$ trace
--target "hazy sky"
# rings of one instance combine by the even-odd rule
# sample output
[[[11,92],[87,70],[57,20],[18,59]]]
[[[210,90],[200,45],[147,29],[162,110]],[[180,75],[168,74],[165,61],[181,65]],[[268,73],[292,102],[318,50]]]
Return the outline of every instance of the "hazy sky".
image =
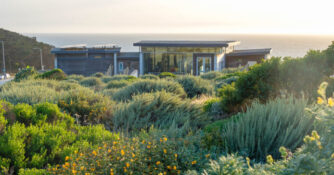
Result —
[[[303,34],[334,34],[334,0],[218,0],[0,0],[0,28],[3,28],[23,33],[133,33],[280,33]]]

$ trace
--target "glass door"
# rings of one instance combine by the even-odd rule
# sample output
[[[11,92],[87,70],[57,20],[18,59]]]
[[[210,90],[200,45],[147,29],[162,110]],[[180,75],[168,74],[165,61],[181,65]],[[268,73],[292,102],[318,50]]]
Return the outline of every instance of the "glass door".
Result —
[[[197,57],[197,65],[196,67],[197,75],[200,75],[205,73],[211,71],[211,57]]]

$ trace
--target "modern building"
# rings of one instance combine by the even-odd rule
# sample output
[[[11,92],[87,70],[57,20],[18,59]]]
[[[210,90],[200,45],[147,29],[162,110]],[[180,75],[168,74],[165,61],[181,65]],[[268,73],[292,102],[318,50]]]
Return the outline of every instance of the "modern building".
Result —
[[[171,72],[177,74],[186,74],[199,75],[206,72],[213,71],[218,71],[225,68],[252,65],[264,59],[270,58],[271,48],[261,49],[235,50],[235,46],[241,43],[237,41],[141,41],[134,43],[134,46],[139,46],[139,52],[120,52],[121,48],[115,45],[103,45],[88,47],[84,45],[68,46],[53,49],[51,52],[56,55],[55,63],[55,67],[62,69],[66,74],[77,74],[90,75],[97,72],[102,72],[109,75],[124,74],[138,75],[150,73],[153,74],[158,74],[162,72]]]

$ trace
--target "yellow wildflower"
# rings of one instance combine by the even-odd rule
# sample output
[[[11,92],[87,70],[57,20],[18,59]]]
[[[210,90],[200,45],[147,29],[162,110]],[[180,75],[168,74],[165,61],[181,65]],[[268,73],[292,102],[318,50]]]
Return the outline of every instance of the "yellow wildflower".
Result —
[[[334,152],[331,156],[332,159],[334,159]]]
[[[167,154],[167,150],[165,149],[163,149],[164,154]]]
[[[196,164],[197,162],[195,159],[193,162],[192,160],[192,165]]]
[[[178,155],[175,153],[174,155],[176,159]]]
[[[158,161],[157,160],[156,165],[159,165],[160,163],[160,161]]]
[[[333,98],[329,98],[328,100],[328,104],[331,108],[332,107],[334,106],[334,99]]]
[[[91,153],[95,156],[97,155],[97,152],[95,150]]]
[[[158,175],[163,175],[163,173],[159,173]]]
[[[177,168],[174,164],[173,169],[176,170],[177,170]]]
[[[81,165],[80,170],[84,170],[84,166],[82,166]]]
[[[149,145],[147,145],[147,148],[150,149],[152,147]]]
[[[111,149],[108,149],[108,153],[112,152],[111,151]]]
[[[171,170],[172,168],[172,167],[168,165],[167,168],[167,169]]]
[[[72,172],[74,174],[78,173],[77,172],[77,171],[73,169]]]
[[[206,154],[205,157],[208,158],[210,157],[210,154]]]
[[[68,156],[67,156],[65,157],[65,161],[67,161],[71,158]]]
[[[317,98],[317,103],[319,104],[323,104],[324,102],[322,98],[320,97]]]
[[[272,156],[270,155],[269,154],[266,158],[268,164],[273,164],[274,160]]]
[[[167,137],[164,137],[163,140],[166,141],[167,141]]]
[[[73,163],[72,166],[75,167],[76,167],[76,163]]]
[[[98,149],[102,149],[102,147],[98,147]]]
[[[126,167],[130,167],[130,164],[128,163],[126,163]]]
[[[124,150],[121,150],[121,155],[123,156],[125,154]]]
[[[85,175],[90,175],[90,173],[85,173]]]

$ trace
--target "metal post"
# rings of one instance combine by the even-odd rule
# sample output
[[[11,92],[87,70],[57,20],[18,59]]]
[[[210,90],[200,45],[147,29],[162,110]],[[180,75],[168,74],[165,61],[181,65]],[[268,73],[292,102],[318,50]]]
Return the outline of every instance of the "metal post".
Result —
[[[32,48],[34,49],[38,49],[40,52],[40,56],[41,66],[41,70],[44,71],[43,59],[42,50],[41,48]]]
[[[4,41],[0,41],[2,42],[2,47],[3,61],[3,67],[4,79],[6,79],[6,74],[5,61],[5,56],[4,45]]]

